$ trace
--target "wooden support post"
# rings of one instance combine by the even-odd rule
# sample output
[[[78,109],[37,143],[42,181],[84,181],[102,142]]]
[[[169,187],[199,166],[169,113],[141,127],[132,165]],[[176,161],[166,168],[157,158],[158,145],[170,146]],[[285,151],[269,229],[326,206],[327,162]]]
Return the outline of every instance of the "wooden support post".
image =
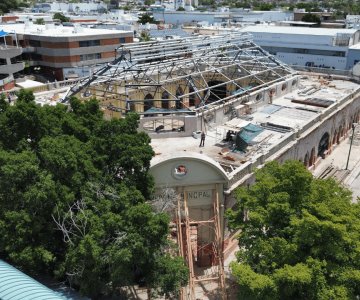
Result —
[[[195,290],[194,281],[195,277],[194,270],[193,259],[191,243],[191,238],[190,233],[191,235],[190,229],[189,214],[187,198],[187,191],[184,191],[183,196],[184,194],[184,202],[185,222],[186,232],[187,252],[187,258],[190,276],[189,281],[190,295],[190,299],[195,299]]]
[[[181,197],[178,197],[177,204],[177,210],[175,214],[176,216],[177,235],[177,239],[178,243],[179,251],[180,256],[184,258],[185,260],[184,253],[183,242],[182,229],[182,225],[181,206]],[[185,300],[186,290],[186,286],[185,288],[181,288],[179,298],[179,300]]]
[[[216,184],[216,193],[214,209],[215,220],[214,225],[215,223],[215,239],[217,246],[218,259],[219,285],[222,300],[226,300],[227,298],[226,291],[225,278],[224,269],[223,248],[223,242],[221,226],[220,214],[220,210],[219,191],[218,193],[219,186],[220,185]]]

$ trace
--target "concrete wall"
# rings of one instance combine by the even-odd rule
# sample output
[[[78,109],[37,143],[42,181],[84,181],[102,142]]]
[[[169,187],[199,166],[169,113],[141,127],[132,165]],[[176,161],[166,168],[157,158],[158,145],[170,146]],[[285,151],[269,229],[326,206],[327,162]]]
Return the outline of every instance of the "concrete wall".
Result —
[[[276,55],[277,58],[285,63],[292,65],[309,66],[310,64],[313,66],[322,66],[330,68],[340,69],[343,70],[347,69],[347,57],[332,56],[318,55],[309,54],[291,53],[281,52],[277,52]]]
[[[318,151],[319,143],[324,134],[328,133],[330,137],[328,150],[324,154],[328,155],[336,145],[346,137],[351,128],[352,122],[360,122],[360,93],[358,89],[339,103],[329,108],[297,132],[291,132],[285,135],[280,143],[269,149],[266,153],[253,157],[252,161],[247,162],[239,168],[228,174],[229,180],[229,190],[231,191],[238,186],[247,184],[253,182],[254,178],[253,172],[257,168],[262,167],[265,162],[275,160],[282,162],[289,159],[293,159],[301,161],[310,168],[315,168],[321,157],[318,157]],[[305,163],[305,157],[308,153],[308,161]]]
[[[351,69],[357,62],[360,62],[360,48],[358,49],[349,49],[347,58],[347,62],[346,67],[347,69]]]
[[[220,220],[221,232],[223,232],[224,226],[224,186],[227,182],[227,177],[219,164],[207,157],[197,153],[173,153],[175,154],[155,158],[150,169],[150,173],[154,176],[157,193],[161,194],[163,188],[173,188],[182,200],[186,194],[189,210],[189,217],[191,221],[196,227],[191,229],[191,240],[193,244],[194,260],[199,266],[210,266],[214,257],[212,242],[215,241],[215,234],[214,225],[211,221],[214,216],[214,205],[218,199],[220,207],[219,216]],[[176,171],[180,166],[184,172],[182,175]],[[198,221],[209,221],[204,225]],[[195,234],[192,230],[195,229]]]

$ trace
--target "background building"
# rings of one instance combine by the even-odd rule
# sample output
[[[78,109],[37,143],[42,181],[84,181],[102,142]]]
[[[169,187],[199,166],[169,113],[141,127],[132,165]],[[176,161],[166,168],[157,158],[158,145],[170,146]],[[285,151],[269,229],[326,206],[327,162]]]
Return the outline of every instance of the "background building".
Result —
[[[258,25],[245,27],[240,31],[251,33],[253,36],[254,42],[287,64],[303,66],[328,68],[344,70],[352,67],[353,63],[348,62],[348,54],[351,47],[355,53],[351,55],[360,55],[356,47],[352,48],[353,47],[359,43],[359,38],[360,32],[356,29],[340,29],[318,28],[283,26]]]
[[[12,89],[15,85],[14,74],[23,70],[24,68],[24,63],[20,60],[19,62],[20,56],[22,53],[22,48],[17,46],[16,35],[14,38],[15,45],[13,47],[12,42],[13,40],[9,33],[0,30],[0,91]]]
[[[16,33],[20,44],[23,48],[23,59],[29,62],[30,66],[39,66],[43,73],[58,80],[88,76],[97,65],[112,61],[115,57],[116,53],[115,49],[125,43],[131,43],[133,40],[133,31],[110,30],[86,28],[80,27],[71,27],[55,26],[51,24],[45,25],[35,25],[31,23],[24,24],[19,24],[3,25],[2,28],[6,31],[12,31]],[[13,39],[10,44],[16,43]]]

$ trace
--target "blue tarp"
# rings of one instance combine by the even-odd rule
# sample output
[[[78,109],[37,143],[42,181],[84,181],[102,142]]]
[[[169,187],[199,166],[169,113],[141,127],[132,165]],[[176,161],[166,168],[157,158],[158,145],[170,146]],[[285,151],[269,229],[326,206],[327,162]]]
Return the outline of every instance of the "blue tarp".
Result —
[[[248,124],[247,126],[243,127],[241,131],[237,134],[236,141],[236,150],[245,151],[247,147],[256,136],[260,134],[263,130],[264,129],[260,127],[253,124]]]
[[[0,37],[4,37],[8,35],[8,33],[3,30],[0,30]]]

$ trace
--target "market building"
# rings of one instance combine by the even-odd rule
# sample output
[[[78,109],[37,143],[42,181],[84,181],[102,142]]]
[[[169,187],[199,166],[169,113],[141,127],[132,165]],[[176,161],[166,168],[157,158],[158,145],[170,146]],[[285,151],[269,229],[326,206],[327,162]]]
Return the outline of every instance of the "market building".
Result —
[[[179,253],[187,262],[190,272],[189,286],[182,291],[190,300],[199,298],[198,289],[206,282],[217,282],[219,295],[226,298],[224,263],[233,249],[234,232],[228,232],[224,212],[235,205],[235,189],[253,183],[255,170],[274,160],[282,162],[288,159],[300,160],[308,169],[313,170],[348,134],[353,124],[360,120],[360,85],[354,80],[337,76],[300,74],[254,43],[248,33],[231,33],[231,34],[206,37],[188,37],[166,41],[157,41],[126,45],[120,49],[115,60],[69,89],[63,96],[62,102],[66,104],[69,98],[74,95],[84,100],[96,96],[107,118],[124,117],[127,113],[135,111],[140,114],[139,129],[150,135],[155,154],[149,171],[154,177],[156,189],[155,201],[164,201],[171,210],[171,236],[179,246]],[[204,147],[200,143],[200,137],[205,134]]]

